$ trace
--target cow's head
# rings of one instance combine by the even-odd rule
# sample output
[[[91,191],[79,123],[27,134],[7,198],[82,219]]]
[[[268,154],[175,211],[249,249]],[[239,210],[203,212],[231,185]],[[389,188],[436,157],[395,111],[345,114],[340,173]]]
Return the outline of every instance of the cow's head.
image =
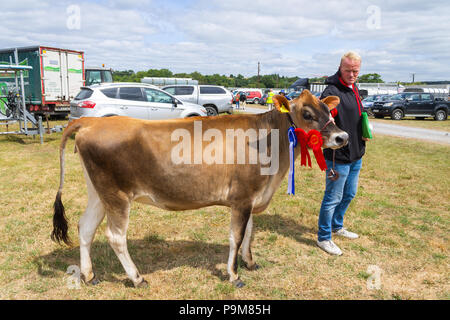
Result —
[[[328,122],[331,118],[330,110],[336,107],[341,102],[338,96],[330,96],[320,100],[309,92],[308,90],[304,90],[300,96],[295,99],[288,101],[284,96],[276,95],[273,97],[274,105],[279,112],[289,112],[296,126],[303,129],[307,132],[313,129],[320,131],[323,138],[323,147],[336,149],[346,145],[348,141],[348,134],[337,127],[333,122]]]

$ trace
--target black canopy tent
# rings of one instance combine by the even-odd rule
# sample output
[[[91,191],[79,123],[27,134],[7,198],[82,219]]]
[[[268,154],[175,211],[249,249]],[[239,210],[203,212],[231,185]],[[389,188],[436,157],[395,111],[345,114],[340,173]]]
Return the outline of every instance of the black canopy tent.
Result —
[[[289,91],[301,91],[304,89],[308,89],[309,87],[309,79],[307,78],[299,78],[290,86],[288,87]]]

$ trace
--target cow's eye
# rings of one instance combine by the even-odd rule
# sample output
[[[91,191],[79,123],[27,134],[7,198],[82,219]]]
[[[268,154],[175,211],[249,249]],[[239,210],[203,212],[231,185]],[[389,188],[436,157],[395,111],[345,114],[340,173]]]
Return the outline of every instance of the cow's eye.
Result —
[[[310,112],[306,111],[304,111],[303,114],[303,118],[306,120],[313,120],[313,118]]]

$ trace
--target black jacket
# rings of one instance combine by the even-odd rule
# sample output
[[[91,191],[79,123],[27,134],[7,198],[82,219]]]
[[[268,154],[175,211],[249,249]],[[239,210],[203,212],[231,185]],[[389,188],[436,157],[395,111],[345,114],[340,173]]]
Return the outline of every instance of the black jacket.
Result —
[[[336,150],[335,158],[336,162],[344,163],[348,163],[359,160],[365,154],[365,142],[362,138],[361,113],[363,108],[357,87],[353,85],[353,89],[345,85],[340,78],[340,73],[339,71],[335,74],[327,78],[325,82],[328,85],[321,95],[321,99],[322,99],[328,96],[338,96],[340,99],[340,104],[336,107],[336,111],[332,110],[332,114],[338,127],[349,134],[349,143],[344,147]],[[328,161],[333,159],[333,149],[324,149],[324,156]]]

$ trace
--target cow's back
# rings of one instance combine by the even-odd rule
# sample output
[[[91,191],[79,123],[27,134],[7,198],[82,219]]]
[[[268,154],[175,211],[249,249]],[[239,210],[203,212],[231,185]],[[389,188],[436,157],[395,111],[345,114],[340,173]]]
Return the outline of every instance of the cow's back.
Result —
[[[202,121],[202,133],[208,129],[217,129],[223,133],[224,161],[226,151],[225,130],[232,128],[246,128],[256,125],[248,122],[255,121],[250,118],[233,116],[228,119],[221,117],[214,117],[165,121],[146,121],[122,117],[103,118],[94,120],[85,119],[87,125],[82,127],[76,138],[76,145],[88,173],[99,194],[114,194],[119,191],[133,199],[155,205],[162,208],[175,210],[192,209],[216,204],[229,206],[240,201],[248,201],[262,193],[273,177],[260,175],[260,164],[242,164],[232,163],[206,164],[203,160],[200,164],[193,163],[196,151],[194,147],[194,121]],[[182,129],[191,134],[191,162],[175,164],[173,160],[173,149],[179,141],[172,141],[172,132]]]

